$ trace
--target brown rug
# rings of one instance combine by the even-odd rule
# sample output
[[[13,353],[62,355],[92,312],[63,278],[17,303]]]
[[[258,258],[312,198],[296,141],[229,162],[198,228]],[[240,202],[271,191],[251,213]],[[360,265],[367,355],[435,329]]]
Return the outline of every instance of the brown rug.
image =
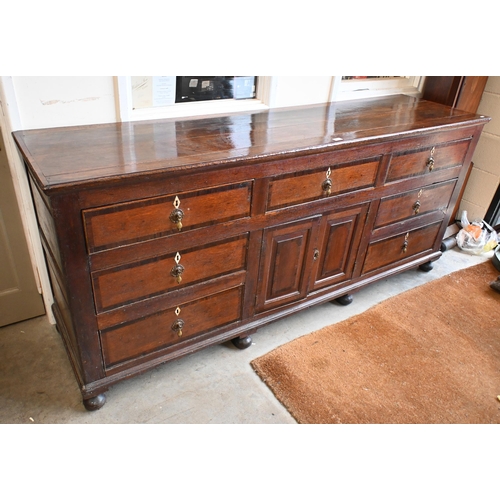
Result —
[[[386,300],[361,314],[288,343],[253,361],[252,367],[299,423],[317,424],[322,423],[366,424],[385,423],[500,423],[500,338],[500,294],[489,287],[489,283],[497,278],[498,272],[490,261],[459,271]]]

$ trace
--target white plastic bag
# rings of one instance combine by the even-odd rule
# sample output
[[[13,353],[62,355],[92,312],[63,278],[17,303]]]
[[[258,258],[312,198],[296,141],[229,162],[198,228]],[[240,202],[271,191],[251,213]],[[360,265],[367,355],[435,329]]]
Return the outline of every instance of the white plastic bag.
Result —
[[[458,246],[463,250],[476,255],[487,252],[495,248],[499,242],[499,237],[495,230],[483,220],[476,220],[470,223],[467,217],[467,211],[462,212],[461,222],[462,228],[456,236]]]

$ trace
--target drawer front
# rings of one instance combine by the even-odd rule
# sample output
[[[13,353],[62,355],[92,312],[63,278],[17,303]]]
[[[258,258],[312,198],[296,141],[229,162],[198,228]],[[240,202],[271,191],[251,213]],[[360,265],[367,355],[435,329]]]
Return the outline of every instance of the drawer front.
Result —
[[[227,221],[250,216],[252,182],[234,185],[224,186],[208,190],[188,192],[125,203],[83,211],[88,251],[91,253],[137,242],[209,225],[218,222]]]
[[[470,139],[462,141],[438,145],[422,150],[399,153],[395,153],[391,160],[387,177],[387,182],[393,181],[409,177],[426,174],[444,169],[462,165],[470,143]]]
[[[237,238],[196,249],[181,252],[171,253],[152,259],[92,273],[95,301],[97,312],[101,312],[136,301],[172,291],[183,287],[240,270],[246,267],[248,241],[248,233]]]
[[[456,180],[444,182],[432,185],[382,199],[380,204],[375,223],[375,227],[379,227],[396,222],[421,215],[432,211],[439,210],[445,212],[448,206],[456,184]]]
[[[311,172],[289,175],[274,179],[270,183],[267,209],[270,210],[310,201],[332,195],[356,189],[360,189],[374,186],[379,164],[379,159],[353,164],[336,165]],[[326,181],[330,181],[330,191],[327,190]]]
[[[385,266],[418,254],[425,251],[432,249],[434,245],[441,226],[441,221],[425,227],[402,233],[392,237],[379,241],[370,244],[366,256],[362,273],[367,273]]]
[[[115,328],[100,332],[102,347],[106,369],[118,363],[133,359],[179,343],[215,328],[229,324],[241,319],[243,285],[209,296],[168,309]]]

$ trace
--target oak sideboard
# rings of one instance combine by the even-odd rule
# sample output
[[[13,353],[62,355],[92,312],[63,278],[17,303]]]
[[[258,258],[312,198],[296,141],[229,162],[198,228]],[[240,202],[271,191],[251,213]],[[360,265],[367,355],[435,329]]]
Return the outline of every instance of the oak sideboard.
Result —
[[[26,165],[54,298],[53,311],[87,409],[96,410],[105,403],[105,392],[110,386],[165,362],[227,340],[242,349],[251,345],[251,333],[267,323],[328,300],[349,304],[354,291],[387,276],[413,268],[429,271],[441,254],[440,244],[483,127],[489,118],[403,95],[390,97],[203,117],[116,123],[13,132],[14,137]]]

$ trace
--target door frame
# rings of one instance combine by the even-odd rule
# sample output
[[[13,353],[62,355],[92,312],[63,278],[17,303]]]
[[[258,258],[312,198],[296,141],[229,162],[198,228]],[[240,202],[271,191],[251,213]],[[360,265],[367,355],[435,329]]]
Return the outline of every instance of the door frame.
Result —
[[[0,126],[13,183],[18,206],[21,216],[25,236],[35,279],[39,293],[41,293],[48,319],[51,324],[55,324],[55,319],[52,312],[53,297],[47,268],[38,229],[37,221],[28,180],[25,169],[24,163],[17,149],[12,136],[13,131],[22,129],[12,77],[8,76],[0,76]]]

